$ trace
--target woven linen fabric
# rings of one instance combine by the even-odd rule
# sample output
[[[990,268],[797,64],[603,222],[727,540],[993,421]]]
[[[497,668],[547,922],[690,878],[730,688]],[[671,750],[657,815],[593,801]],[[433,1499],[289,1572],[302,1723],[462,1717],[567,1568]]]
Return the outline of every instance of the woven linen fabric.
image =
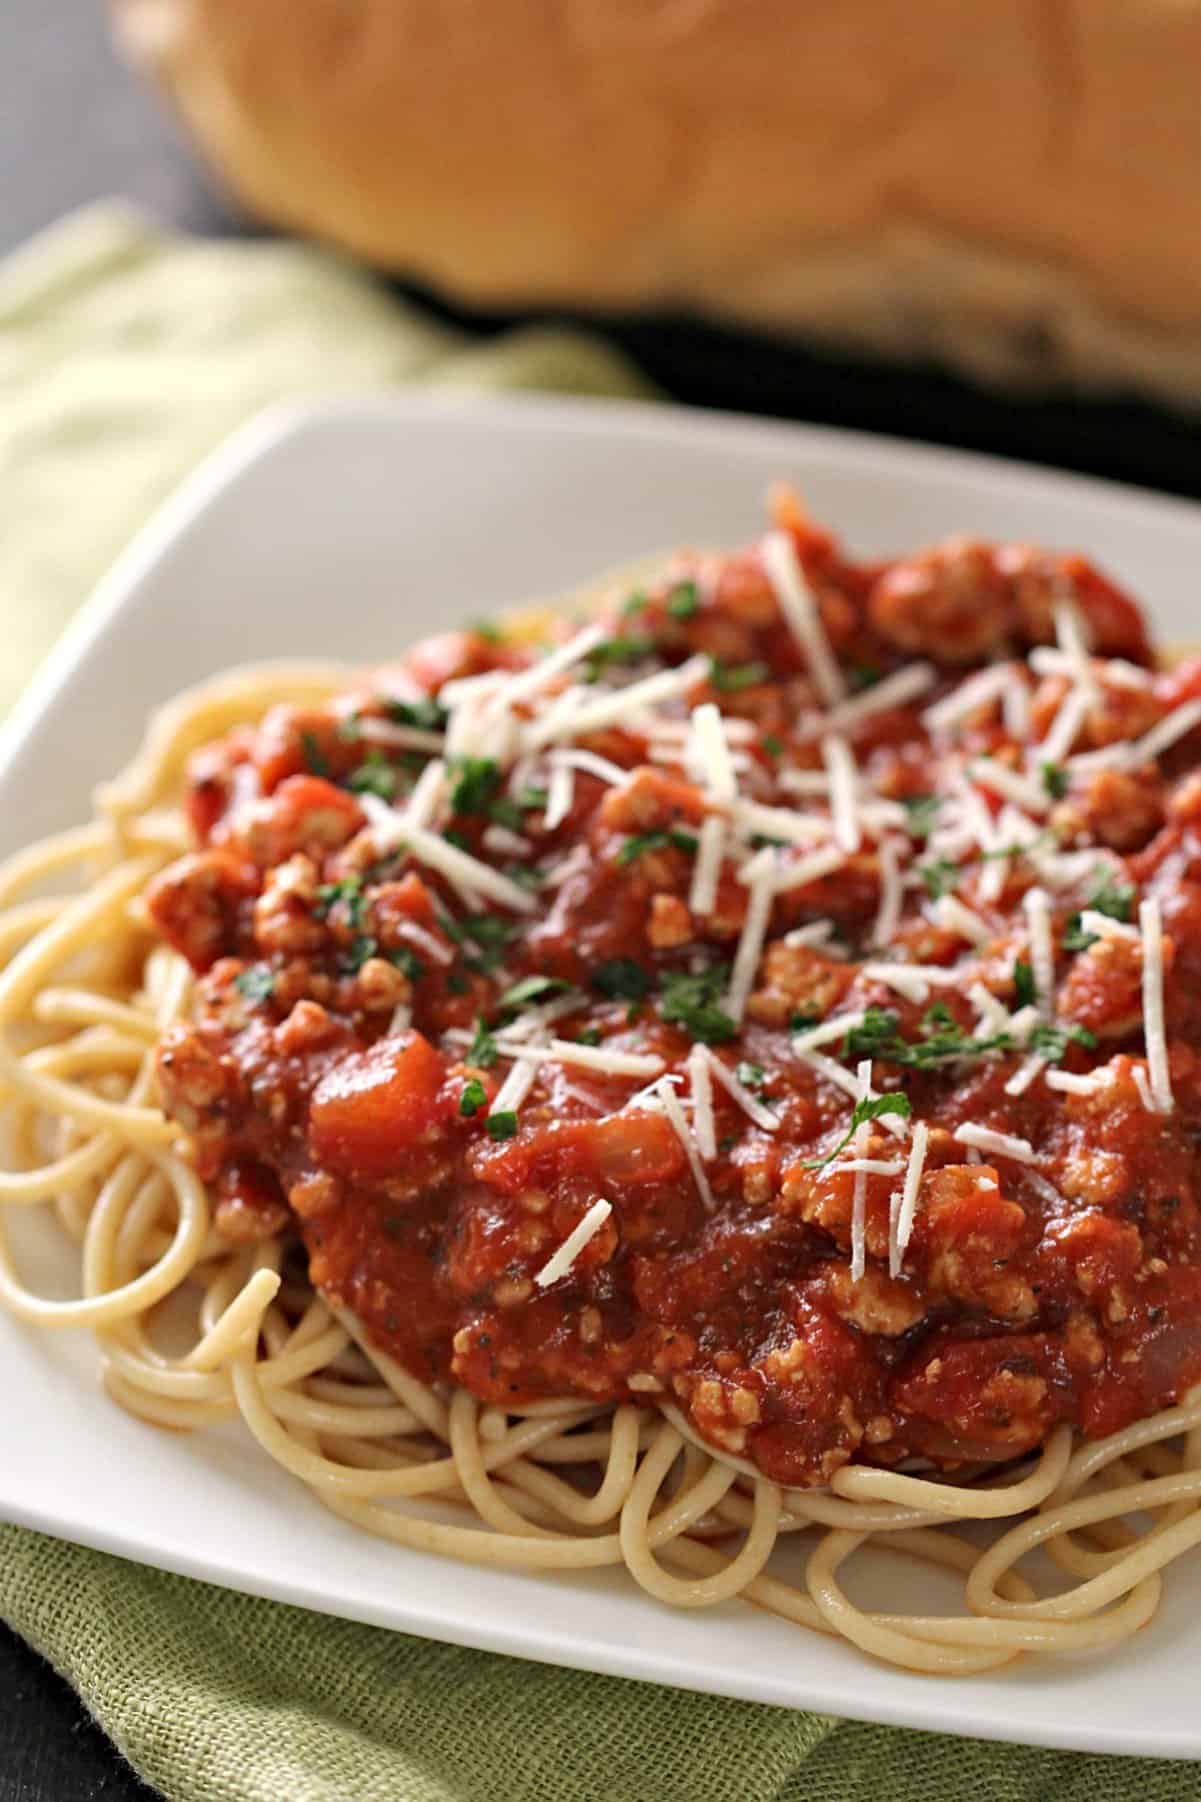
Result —
[[[135,1768],[172,1802],[908,1802],[1119,1802],[1201,1802],[1201,1779],[1189,1765],[1080,1756],[883,1728],[692,1694],[459,1649],[235,1594],[9,1526],[0,1526],[0,1615],[60,1670]],[[0,267],[0,706],[8,703],[113,555],[196,461],[265,404],[326,391],[410,381],[612,394],[649,394],[646,384],[604,344],[569,332],[531,329],[483,347],[425,318],[334,257],[293,243],[196,243],[167,236],[123,210],[103,207],[72,218]],[[380,1545],[380,1559],[396,1565],[405,1554]]]

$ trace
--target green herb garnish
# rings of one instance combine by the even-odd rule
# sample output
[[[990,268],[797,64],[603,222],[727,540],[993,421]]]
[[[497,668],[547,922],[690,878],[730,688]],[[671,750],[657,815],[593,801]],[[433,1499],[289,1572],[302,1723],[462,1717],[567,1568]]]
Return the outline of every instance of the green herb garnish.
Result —
[[[328,780],[331,775],[331,767],[315,734],[310,731],[303,731],[300,736],[301,747],[305,765],[311,774]]]
[[[601,1044],[601,1034],[599,1028],[591,1027],[578,1032],[576,1042],[581,1045],[595,1047]]]
[[[398,782],[399,772],[388,760],[380,750],[374,748],[368,752],[364,761],[347,776],[347,787],[357,793],[371,793],[386,801],[394,800]]]
[[[423,697],[415,701],[389,700],[386,705],[387,712],[392,721],[418,730],[440,732],[444,730],[447,720],[447,711],[434,697]]]
[[[497,761],[486,757],[461,756],[449,760],[449,769],[454,785],[451,792],[451,807],[456,814],[471,815],[485,812],[495,797],[501,782],[501,771]]]
[[[275,988],[275,974],[266,964],[252,964],[237,974],[234,979],[234,985],[243,996],[254,1004],[261,1004],[270,998]]]
[[[474,1038],[467,1050],[465,1060],[469,1064],[486,1069],[494,1067],[499,1055],[494,1036],[484,1020],[478,1019]]]
[[[389,961],[399,968],[412,983],[417,981],[425,974],[425,966],[412,948],[407,946],[402,946],[389,953]]]
[[[603,640],[590,651],[585,660],[586,675],[589,681],[596,681],[603,670],[614,664],[622,664],[636,662],[652,654],[655,649],[654,639],[644,635],[625,635]]]
[[[1071,779],[1063,768],[1045,760],[1039,765],[1044,788],[1053,799],[1060,800],[1067,794]]]
[[[888,1114],[908,1117],[912,1111],[908,1095],[892,1092],[875,1097],[864,1097],[856,1103],[852,1112],[848,1129],[844,1136],[834,1148],[823,1157],[803,1160],[804,1167],[819,1169],[824,1167],[848,1145],[861,1125]]]
[[[789,1031],[795,1033],[802,1032],[820,1023],[822,1016],[816,1011],[803,1009],[791,1013],[789,1021]]]
[[[942,798],[935,794],[927,793],[902,797],[902,804],[907,814],[906,827],[911,836],[917,838],[927,838],[935,826],[942,804]]]
[[[937,900],[955,888],[961,871],[958,865],[944,858],[939,858],[919,865],[918,869],[928,893],[933,900]]]
[[[695,1039],[708,1044],[722,1043],[737,1036],[738,1026],[717,1003],[724,994],[728,979],[726,966],[714,966],[702,972],[665,974],[662,978],[660,1008],[663,1020],[679,1025]]]
[[[745,1087],[753,1091],[761,1091],[765,1085],[766,1076],[762,1067],[756,1063],[744,1060],[737,1064],[735,1072],[736,1078]]]
[[[341,903],[346,907],[348,924],[356,932],[361,924],[362,912],[366,902],[360,877],[348,877],[339,882],[320,885],[316,892],[316,913],[319,918],[326,918],[336,904]]]
[[[652,976],[639,964],[632,959],[617,958],[602,961],[591,974],[591,984],[600,993],[612,999],[639,1000],[647,994],[652,985]]]
[[[1020,1006],[1034,1005],[1037,1000],[1031,963],[1023,959],[1016,959],[1013,966],[1012,974],[1016,998]]]
[[[515,1111],[503,1111],[499,1113],[491,1113],[487,1118],[485,1124],[489,1136],[496,1141],[504,1141],[513,1138],[517,1131],[517,1115]]]
[[[762,733],[760,742],[764,753],[772,760],[778,760],[783,753],[784,747],[783,743],[779,737],[773,733]]]
[[[498,1009],[505,1013],[513,1013],[532,1003],[545,1000],[550,996],[570,989],[572,985],[564,980],[539,974],[533,974],[517,982],[500,997],[497,1004]]]
[[[709,682],[718,692],[736,693],[764,682],[770,677],[769,666],[760,660],[737,666],[726,665],[710,656]]]
[[[699,596],[696,583],[691,580],[685,580],[676,584],[666,599],[666,610],[670,617],[682,621],[694,618],[699,608]]]
[[[1076,1043],[1087,1049],[1095,1049],[1097,1042],[1096,1036],[1089,1030],[1075,1023],[1042,1023],[1034,1028],[1029,1043],[1032,1050],[1052,1062],[1060,1062],[1071,1044]]]
[[[690,832],[676,829],[650,831],[626,838],[617,854],[616,861],[620,866],[628,865],[646,852],[669,848],[674,848],[690,853],[695,853],[698,842],[696,835]]]
[[[459,1112],[462,1117],[472,1118],[487,1102],[487,1092],[478,1078],[473,1077],[466,1082],[460,1095]]]

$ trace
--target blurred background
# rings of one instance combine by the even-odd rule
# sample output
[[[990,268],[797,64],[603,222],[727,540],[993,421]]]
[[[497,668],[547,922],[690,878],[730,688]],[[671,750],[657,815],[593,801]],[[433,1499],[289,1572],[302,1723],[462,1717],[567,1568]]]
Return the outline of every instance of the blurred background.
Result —
[[[0,392],[15,423],[0,444],[0,488],[31,519],[30,496],[44,509],[1,565],[11,608],[5,631],[44,605],[64,620],[92,578],[90,567],[57,562],[71,536],[60,524],[92,485],[86,460],[119,422],[125,445],[151,439],[175,400],[154,413],[145,391],[124,412],[122,386],[175,341],[196,347],[186,299],[170,300],[180,248],[172,234],[157,288],[144,284],[137,304],[121,307],[111,233],[105,272],[87,263],[79,230],[58,223],[82,207],[116,198],[177,235],[182,244],[308,239],[333,247],[373,305],[372,330],[412,329],[415,311],[487,345],[518,322],[581,325],[623,352],[663,392],[678,401],[906,435],[1201,495],[1201,0],[0,0]],[[0,1712],[15,1728],[0,1759],[0,1802],[150,1796],[87,1719],[72,1692],[0,1626]],[[103,274],[106,311],[67,305],[63,261],[43,237],[75,233],[71,280],[83,292]],[[92,435],[75,430],[70,398],[40,401],[87,359]],[[144,485],[147,504],[177,480],[169,456]],[[206,300],[224,291],[223,266],[208,258]],[[41,489],[29,480],[30,447],[49,458]],[[208,445],[202,430],[178,450],[179,469]],[[115,545],[96,539],[101,568]]]
[[[1109,475],[1191,495],[1201,493],[1196,410],[1201,404],[1201,234],[1192,229],[1201,170],[1201,12],[1193,0],[1098,0],[1095,6],[929,0],[916,23],[889,0],[850,0],[835,10],[776,0],[641,0],[417,4],[417,0],[117,0],[111,19],[99,0],[5,0],[0,9],[0,249],[9,249],[74,207],[101,196],[126,196],[160,221],[210,237],[297,225],[391,261],[386,280],[482,337],[519,318],[595,320],[674,399],[898,433]],[[832,232],[856,246],[844,269],[821,254]],[[665,189],[659,173],[682,156],[698,166]],[[720,312],[765,320],[758,330],[714,323]],[[671,137],[657,131],[660,100],[671,112]]]

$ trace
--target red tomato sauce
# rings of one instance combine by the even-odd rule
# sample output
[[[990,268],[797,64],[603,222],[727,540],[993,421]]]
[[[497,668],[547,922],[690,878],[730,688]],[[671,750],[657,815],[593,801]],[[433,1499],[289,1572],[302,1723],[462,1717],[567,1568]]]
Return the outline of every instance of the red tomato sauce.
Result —
[[[1201,1270],[1197,1146],[1201,1123],[1201,781],[1196,730],[1141,763],[1089,763],[1087,753],[1136,740],[1201,691],[1201,670],[1157,674],[1136,606],[1079,557],[959,540],[886,564],[855,566],[827,535],[792,517],[793,541],[853,697],[921,658],[934,670],[926,692],[846,726],[861,781],[882,819],[832,873],[778,891],[741,1021],[722,1011],[749,894],[730,861],[704,914],[689,907],[699,825],[714,809],[702,786],[636,718],[601,727],[577,743],[628,773],[621,783],[576,768],[566,816],[547,828],[547,765],[451,760],[439,832],[533,897],[528,912],[472,898],[405,845],[381,850],[369,813],[380,801],[402,808],[439,742],[443,683],[526,666],[522,646],[470,631],[435,639],[322,708],[281,707],[192,758],[186,800],[197,848],[155,880],[148,901],[158,929],[200,972],[193,1018],[164,1037],[158,1060],[164,1104],[187,1131],[228,1235],[295,1234],[318,1290],[358,1315],[371,1339],[419,1376],[506,1406],[544,1397],[673,1402],[705,1440],[790,1485],[824,1484],[842,1463],[1006,1461],[1038,1445],[1060,1420],[1099,1436],[1167,1404],[1201,1376]],[[673,712],[713,700],[736,726],[739,793],[770,809],[823,812],[820,696],[756,551],[688,557],[614,615],[590,669],[601,686],[709,658]],[[547,1060],[516,1108],[488,1117],[513,1064],[495,1045],[550,1003],[559,1009],[545,1031],[579,1046],[656,1058],[688,1099],[687,1057],[699,1038],[775,1120],[769,1131],[717,1082],[706,1197],[670,1118],[634,1098],[647,1079]],[[867,1044],[833,1038],[821,1050],[849,1073],[867,1051],[876,1090],[903,1097],[931,1134],[912,1232],[898,1276],[889,1275],[889,1235],[910,1146],[883,1115],[845,1149],[853,1097],[795,1045],[796,1034],[839,1015],[866,1015]],[[940,810],[961,806],[963,771],[984,756],[1045,787],[1029,854],[969,843],[937,851]],[[1042,1072],[1019,1094],[1006,1091],[1032,1047],[981,1028],[980,987],[1013,1019],[1030,999],[1031,953],[1023,895],[1048,881],[1056,986]],[[1097,687],[1068,758],[1049,774],[1026,754],[1060,708],[1071,678],[1028,652],[1054,643],[1055,599],[1068,592],[1093,644]],[[1162,910],[1171,1112],[1148,1108],[1138,904],[1151,895]],[[996,694],[935,732],[921,716],[967,676],[1001,658],[1017,658],[1028,721],[1020,733]],[[613,1209],[564,1277],[542,1288],[537,1274],[599,1198]],[[903,902],[886,947],[871,943],[883,893],[882,839],[903,868]],[[871,972],[872,961],[955,970],[919,1003]],[[1032,1158],[970,1154],[955,1130],[968,1121],[1027,1143]],[[840,1166],[854,1154],[889,1167],[862,1180],[865,1270],[853,1277],[855,1175]],[[936,907],[945,891],[984,923],[980,942],[964,938]],[[976,789],[994,838],[1006,829],[1003,795]],[[1047,1071],[1095,1078],[1087,1094],[1048,1086]],[[1090,905],[1123,930],[1088,933],[1079,918]],[[820,943],[788,936],[827,921]]]

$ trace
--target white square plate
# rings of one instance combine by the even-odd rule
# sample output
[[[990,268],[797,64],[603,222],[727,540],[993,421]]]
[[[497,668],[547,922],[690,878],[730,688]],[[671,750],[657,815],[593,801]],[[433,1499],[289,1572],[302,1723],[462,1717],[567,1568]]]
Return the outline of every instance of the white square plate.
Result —
[[[787,476],[860,554],[902,549],[957,529],[1083,548],[1146,599],[1167,638],[1200,637],[1201,509],[1131,490],[902,443],[662,408],[554,401],[473,403],[399,397],[347,401],[260,420],[202,469],[120,562],[19,705],[0,744],[0,854],[87,815],[91,784],[132,752],[148,708],[199,677],[246,659],[318,654],[365,662],[393,654],[427,630],[577,584],[607,567],[676,542],[737,543],[759,530],[766,482]],[[1201,1756],[1193,1661],[1201,1654],[1201,1561],[1188,1559],[1169,1574],[1167,1602],[1151,1628],[1106,1660],[1024,1662],[995,1676],[940,1681],[877,1667],[853,1651],[736,1603],[702,1615],[665,1611],[616,1571],[570,1580],[463,1567],[389,1547],[334,1519],[233,1427],[184,1439],[133,1421],[99,1394],[88,1337],[28,1332],[0,1317],[0,1511],[9,1518],[144,1562],[324,1611],[488,1649],[751,1699],[967,1734],[1149,1755]],[[888,1605],[916,1597],[902,1560],[880,1558],[869,1578]],[[69,1256],[53,1274],[63,1294],[74,1276]]]

